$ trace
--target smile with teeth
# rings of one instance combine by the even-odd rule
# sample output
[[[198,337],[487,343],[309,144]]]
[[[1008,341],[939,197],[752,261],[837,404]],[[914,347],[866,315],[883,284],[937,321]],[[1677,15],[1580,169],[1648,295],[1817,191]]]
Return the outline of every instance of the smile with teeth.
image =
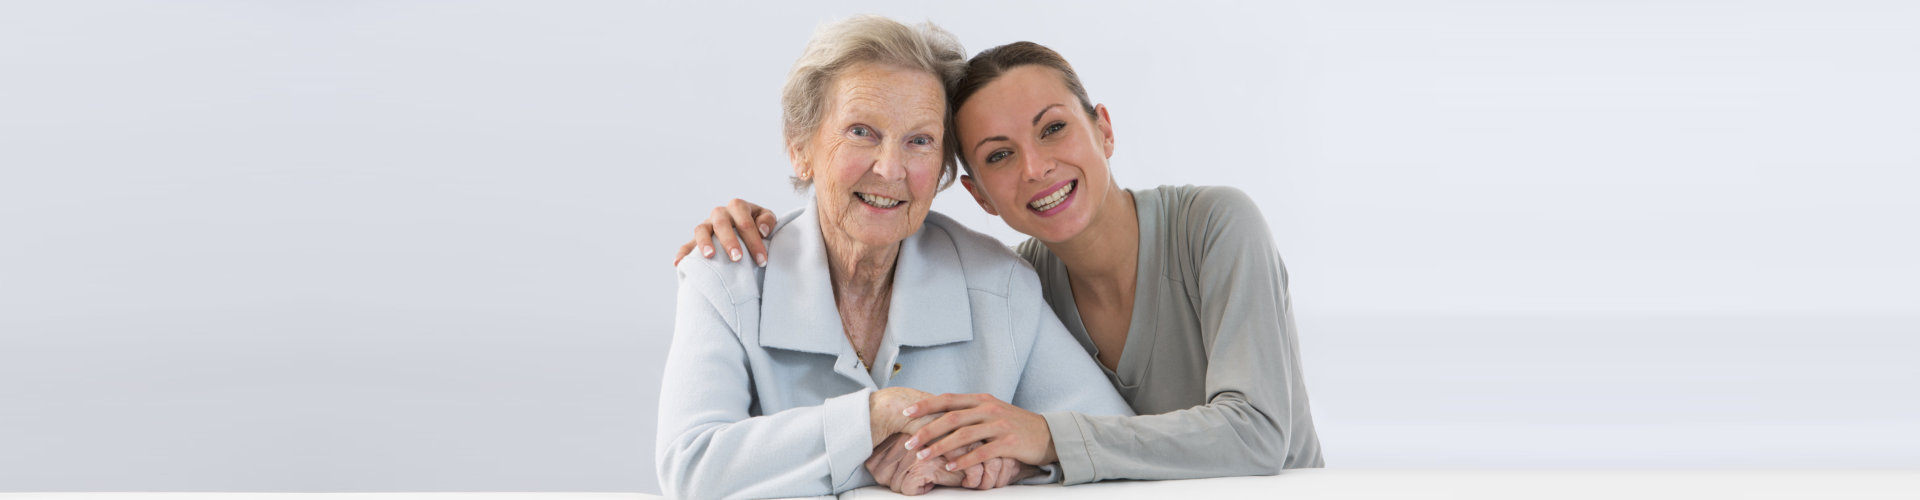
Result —
[[[1052,194],[1028,204],[1032,210],[1043,212],[1052,209],[1064,201],[1077,185],[1077,180],[1067,184]]]
[[[865,203],[876,208],[886,209],[895,207],[904,201],[873,194],[856,192],[855,195]]]

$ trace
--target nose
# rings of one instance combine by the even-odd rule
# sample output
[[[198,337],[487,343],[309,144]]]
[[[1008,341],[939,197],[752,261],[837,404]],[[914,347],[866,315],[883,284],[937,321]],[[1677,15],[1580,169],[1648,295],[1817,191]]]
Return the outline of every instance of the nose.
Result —
[[[1027,181],[1041,181],[1046,179],[1057,164],[1053,159],[1047,156],[1038,154],[1031,154],[1027,156],[1022,167]],[[1035,151],[1036,149],[1030,147],[1029,151]]]
[[[905,148],[897,146],[889,146],[877,157],[872,171],[884,180],[891,181],[903,180],[906,175],[906,166],[908,158],[908,153]]]

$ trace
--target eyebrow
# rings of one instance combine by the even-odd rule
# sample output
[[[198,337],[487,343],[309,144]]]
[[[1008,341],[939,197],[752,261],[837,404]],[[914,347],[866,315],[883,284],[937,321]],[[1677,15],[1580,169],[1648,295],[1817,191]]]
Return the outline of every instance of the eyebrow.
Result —
[[[1041,119],[1047,111],[1053,108],[1062,106],[1062,104],[1053,104],[1043,108],[1040,112],[1036,114],[1032,120],[1032,124],[1037,126]],[[972,149],[976,149],[988,142],[998,140],[1005,141],[1010,139],[1006,136],[993,136],[982,140]]]
[[[1032,124],[1037,126],[1041,119],[1047,111],[1053,108],[1063,106],[1060,104],[1054,104],[1043,108],[1040,112],[1036,114],[1032,120]]]

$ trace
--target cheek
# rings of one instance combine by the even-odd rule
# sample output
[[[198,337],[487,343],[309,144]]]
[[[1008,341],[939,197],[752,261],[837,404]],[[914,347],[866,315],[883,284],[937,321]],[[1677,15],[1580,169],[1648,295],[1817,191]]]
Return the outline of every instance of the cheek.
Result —
[[[1016,184],[1008,180],[1008,176],[1001,175],[1000,173],[986,174],[982,171],[976,170],[981,175],[975,175],[978,185],[990,202],[1003,208],[1007,204],[1007,200],[1011,200],[1018,195],[1015,191]]]
[[[869,157],[862,148],[854,147],[838,147],[825,163],[828,169],[825,173],[829,184],[836,187],[851,185],[859,180],[871,162]]]
[[[921,158],[916,158],[909,177],[909,190],[914,194],[916,199],[928,201],[938,188],[942,167],[941,159],[936,155],[928,155],[931,157]]]

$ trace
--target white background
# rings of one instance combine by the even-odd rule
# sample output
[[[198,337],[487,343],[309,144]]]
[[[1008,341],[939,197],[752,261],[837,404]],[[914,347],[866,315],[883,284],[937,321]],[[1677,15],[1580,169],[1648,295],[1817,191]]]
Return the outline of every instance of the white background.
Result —
[[[674,307],[670,254],[711,206],[737,196],[784,210],[798,205],[779,144],[777,88],[813,28],[862,11],[940,23],[974,50],[1033,39],[1064,52],[1114,118],[1119,148],[1112,164],[1121,185],[1222,184],[1243,188],[1261,203],[1289,266],[1314,411],[1332,468],[1851,468],[1920,467],[1920,230],[1920,5],[1898,1],[1466,2],[1053,3],[1005,2],[654,5],[634,2],[298,1],[95,2],[0,3],[0,490],[657,490],[652,467],[654,405]],[[1010,242],[1019,236],[981,212],[955,187],[936,206]]]

